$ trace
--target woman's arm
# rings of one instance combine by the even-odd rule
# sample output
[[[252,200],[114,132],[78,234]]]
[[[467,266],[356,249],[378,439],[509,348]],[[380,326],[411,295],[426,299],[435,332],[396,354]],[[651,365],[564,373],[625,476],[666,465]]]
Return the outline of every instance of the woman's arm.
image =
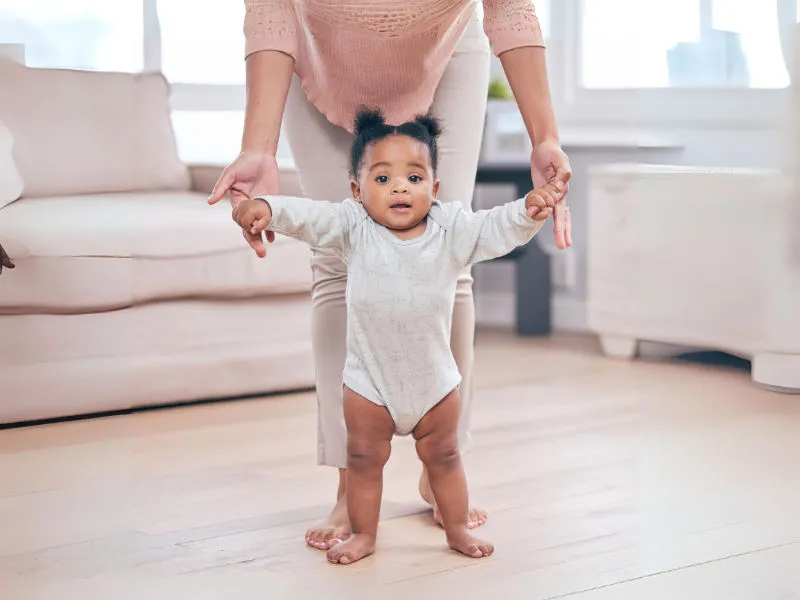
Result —
[[[545,51],[544,47],[525,46],[508,50],[499,56],[508,80],[534,147],[546,141],[559,143],[559,136],[552,104],[547,73]]]
[[[275,156],[284,109],[298,48],[298,26],[292,0],[245,0],[245,17],[243,27],[245,42],[247,96],[245,123],[241,151],[265,153]]]
[[[294,67],[294,58],[297,52],[297,24],[291,0],[245,0],[244,32],[246,44],[246,108],[241,153],[223,172],[213,189],[208,201],[212,205],[228,194],[234,207],[245,199],[261,194],[277,195],[279,191],[279,174],[275,157],[287,95]],[[266,247],[261,236],[244,231],[244,237],[260,258],[266,256]],[[267,241],[274,241],[274,233],[267,232]]]
[[[528,46],[511,49],[499,55],[533,145],[531,160],[532,179],[535,187],[540,187],[547,183],[554,183],[562,194],[554,208],[554,236],[557,247],[563,249],[572,245],[570,214],[564,199],[568,192],[571,169],[568,158],[561,148],[549,89],[544,48]]]
[[[554,183],[563,194],[554,208],[554,230],[557,246],[562,249],[571,246],[571,224],[568,210],[563,199],[568,191],[571,172],[568,158],[561,148],[549,87],[543,38],[533,4],[528,0],[484,0],[485,17],[484,26],[493,46],[494,52],[499,56],[533,145],[531,160],[532,179],[535,187],[541,187],[548,182]]]
[[[294,67],[294,58],[280,51],[262,50],[249,55],[246,60],[246,106],[244,128],[242,143],[242,152],[251,152],[275,156],[277,148],[286,99]]]

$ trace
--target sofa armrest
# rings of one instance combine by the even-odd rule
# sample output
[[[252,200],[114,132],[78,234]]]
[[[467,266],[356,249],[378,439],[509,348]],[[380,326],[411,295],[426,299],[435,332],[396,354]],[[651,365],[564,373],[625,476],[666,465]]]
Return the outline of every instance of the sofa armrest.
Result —
[[[204,164],[188,165],[190,175],[192,191],[201,192],[205,194],[210,194],[216,182],[224,169],[224,165]]]
[[[213,187],[223,172],[225,165],[217,164],[198,164],[189,166],[191,181],[191,190],[206,194],[210,194]],[[302,190],[297,169],[293,164],[286,162],[279,162],[279,183],[281,194],[288,196],[302,196]]]

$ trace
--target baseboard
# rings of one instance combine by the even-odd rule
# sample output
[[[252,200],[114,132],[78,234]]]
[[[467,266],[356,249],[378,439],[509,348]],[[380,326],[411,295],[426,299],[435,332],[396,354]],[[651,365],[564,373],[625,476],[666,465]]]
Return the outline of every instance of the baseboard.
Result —
[[[516,301],[515,293],[508,292],[494,292],[476,291],[475,295],[476,309],[476,320],[479,325],[510,328],[515,327]],[[589,331],[586,316],[586,301],[565,297],[556,296],[551,300],[552,322],[552,330],[584,333]]]

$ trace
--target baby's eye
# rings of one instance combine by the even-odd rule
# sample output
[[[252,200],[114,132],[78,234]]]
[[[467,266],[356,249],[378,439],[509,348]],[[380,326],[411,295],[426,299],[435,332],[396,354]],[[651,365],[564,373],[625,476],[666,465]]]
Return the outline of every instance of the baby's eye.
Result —
[[[385,175],[378,175],[380,176],[376,177],[376,182],[383,184],[390,182],[389,181],[389,177]]]
[[[421,177],[418,175],[412,175],[409,177],[409,181],[410,181],[413,183],[417,183],[422,181],[422,177]]]

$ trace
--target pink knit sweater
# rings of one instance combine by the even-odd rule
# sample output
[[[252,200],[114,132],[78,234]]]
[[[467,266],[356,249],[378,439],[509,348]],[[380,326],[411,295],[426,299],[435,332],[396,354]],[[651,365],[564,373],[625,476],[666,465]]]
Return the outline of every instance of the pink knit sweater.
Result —
[[[310,100],[333,123],[352,131],[352,122],[358,105],[380,106],[390,123],[400,123],[429,110],[436,88],[449,59],[476,8],[475,0],[246,0],[246,15],[244,25],[247,55],[261,50],[277,50],[295,58],[295,70]],[[485,29],[496,55],[515,47],[544,45],[532,0],[483,0]]]

